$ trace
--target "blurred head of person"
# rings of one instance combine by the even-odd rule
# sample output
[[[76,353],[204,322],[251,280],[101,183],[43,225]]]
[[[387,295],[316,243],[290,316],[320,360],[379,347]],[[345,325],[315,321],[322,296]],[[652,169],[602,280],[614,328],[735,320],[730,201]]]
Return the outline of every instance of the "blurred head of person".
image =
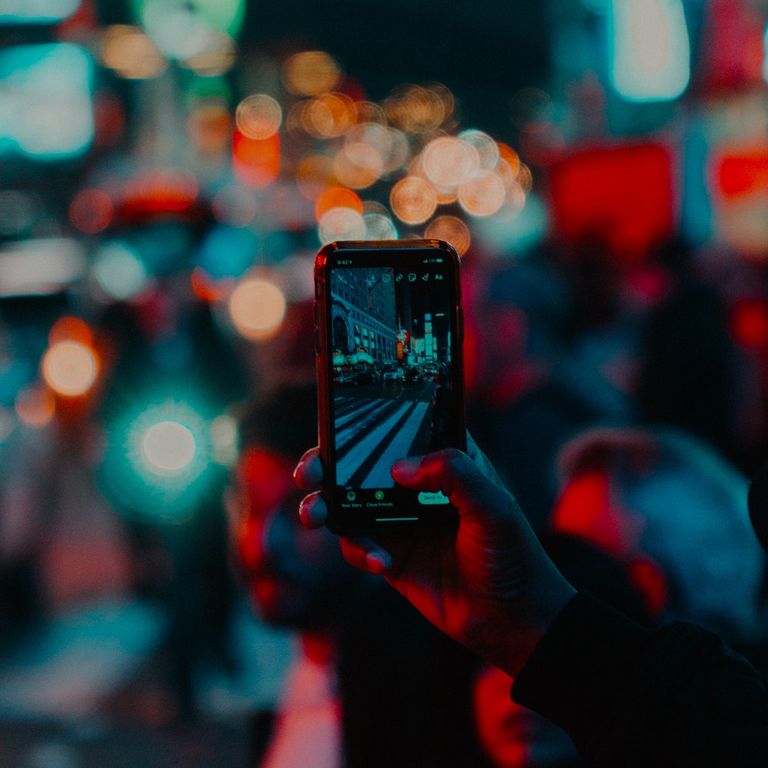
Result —
[[[749,639],[756,632],[765,559],[748,519],[746,480],[703,443],[678,431],[619,428],[593,428],[577,436],[563,447],[558,458],[561,490],[552,518],[553,529],[587,540],[625,563],[633,583],[641,590],[653,615],[662,620],[686,619],[717,632],[733,643]]]
[[[240,452],[227,502],[231,533],[236,559],[252,601],[264,621],[274,625],[306,631],[332,629],[351,589],[358,582],[356,572],[345,563],[340,553],[337,538],[327,530],[309,531],[301,527],[296,510],[303,495],[294,485],[292,471],[303,451],[316,442],[316,403],[314,386],[282,387],[266,394],[253,403],[240,423]]]
[[[514,680],[495,667],[486,666],[476,678],[473,693],[474,716],[479,741],[496,768],[570,768],[581,765],[574,745],[566,733],[545,718],[513,701],[510,697],[510,688]],[[643,624],[651,624],[651,618],[646,609],[643,597],[631,582],[626,568],[616,559],[582,539],[566,535],[547,533],[542,538],[542,544],[559,569],[578,590],[587,592]]]

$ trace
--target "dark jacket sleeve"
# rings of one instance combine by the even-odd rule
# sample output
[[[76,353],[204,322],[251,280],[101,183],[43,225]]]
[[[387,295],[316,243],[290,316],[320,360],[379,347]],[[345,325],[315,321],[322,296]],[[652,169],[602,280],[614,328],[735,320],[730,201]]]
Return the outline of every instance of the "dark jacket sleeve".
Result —
[[[678,623],[653,631],[641,627],[586,594],[579,594],[565,607],[517,677],[512,689],[513,700],[545,716],[568,732],[588,766],[599,768],[633,767],[678,768],[712,766],[735,768],[768,767],[768,680],[740,656],[726,647],[717,636],[696,626]]]

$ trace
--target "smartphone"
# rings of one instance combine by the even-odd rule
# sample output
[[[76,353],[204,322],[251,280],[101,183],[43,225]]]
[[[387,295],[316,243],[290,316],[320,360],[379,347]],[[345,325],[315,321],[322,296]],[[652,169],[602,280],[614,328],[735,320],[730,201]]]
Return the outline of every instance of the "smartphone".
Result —
[[[447,447],[466,448],[462,346],[463,332],[458,255],[451,245],[439,240],[336,242],[321,248],[315,262],[315,343],[318,383],[319,445],[325,471],[324,495],[329,511],[328,527],[337,532],[345,533],[456,520],[456,512],[442,492],[417,492],[395,485],[390,473],[391,465],[400,458],[421,455]]]

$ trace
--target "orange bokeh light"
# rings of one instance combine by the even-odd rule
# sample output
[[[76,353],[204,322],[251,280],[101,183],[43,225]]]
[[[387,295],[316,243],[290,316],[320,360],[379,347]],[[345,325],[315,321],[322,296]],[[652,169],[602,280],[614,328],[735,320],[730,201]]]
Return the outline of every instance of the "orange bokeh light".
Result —
[[[240,335],[251,341],[265,341],[271,338],[278,332],[286,313],[286,299],[282,290],[271,281],[260,278],[246,278],[240,282],[231,294],[228,305],[229,315],[234,326]]]
[[[384,101],[384,105],[387,116],[391,123],[407,133],[422,133],[437,129],[443,122],[447,116],[446,103],[436,91],[416,85],[410,85],[399,91]]]
[[[363,240],[366,235],[366,225],[363,216],[356,210],[346,207],[337,207],[329,210],[320,218],[318,231],[321,242],[325,244],[338,240]]]
[[[433,186],[423,179],[412,175],[404,178],[397,182],[390,192],[390,204],[393,212],[400,220],[407,224],[415,225],[424,223],[430,218],[437,208],[437,194]]]
[[[158,77],[166,70],[168,63],[152,38],[137,27],[127,25],[117,24],[106,27],[101,42],[101,59],[105,66],[113,70],[120,76],[127,79],[146,79]]]
[[[15,401],[15,409],[19,420],[27,426],[37,428],[43,428],[51,422],[55,414],[56,406],[55,400],[51,392],[39,383],[28,386],[19,392]]]
[[[301,112],[301,125],[308,134],[316,138],[325,139],[341,136],[355,124],[357,118],[355,104],[352,99],[344,94],[336,93],[325,93],[305,103]]]
[[[523,163],[520,163],[517,175],[516,180],[526,194],[530,193],[533,187],[533,177],[531,169]]]
[[[429,143],[423,151],[421,162],[424,174],[432,183],[442,191],[449,192],[472,178],[480,170],[480,158],[474,146],[456,137],[448,136],[441,136]]]
[[[316,201],[315,210],[316,221],[320,221],[327,212],[335,208],[349,208],[360,214],[363,212],[363,203],[359,196],[352,190],[341,187],[330,187],[322,192]]]
[[[93,335],[91,330],[87,323],[79,318],[71,316],[63,316],[56,321],[49,332],[48,340],[50,346],[62,341],[76,341],[84,345],[89,346],[93,344]]]
[[[279,176],[281,159],[280,150],[281,144],[279,134],[275,133],[271,137],[262,140],[249,138],[238,131],[235,131],[233,143],[233,169],[238,180],[249,186],[257,188],[264,188],[273,183]]]
[[[45,381],[52,390],[60,395],[68,397],[78,397],[87,393],[95,383],[98,372],[98,362],[94,351],[88,346],[77,341],[69,340],[63,340],[51,345],[43,357],[42,366],[42,374]]]
[[[471,234],[469,229],[465,223],[457,217],[448,215],[436,217],[427,227],[424,234],[425,238],[444,240],[452,245],[460,256],[464,256],[470,247],[471,241]]]
[[[508,145],[499,141],[498,146],[500,161],[506,162],[515,179],[517,178],[521,163],[518,153]]]
[[[266,94],[253,94],[242,100],[236,110],[235,120],[238,130],[245,136],[251,139],[260,140],[268,139],[278,131],[282,122],[282,110],[280,104],[272,97]]]
[[[341,69],[335,59],[329,54],[323,51],[306,51],[295,54],[287,59],[283,66],[282,73],[283,82],[288,91],[296,95],[310,96],[317,95],[332,90],[338,83],[341,76]]]
[[[458,199],[461,206],[466,212],[474,216],[481,217],[490,216],[499,211],[504,203],[506,196],[506,190],[502,180],[494,171],[483,170],[473,178],[460,186],[458,192]]]
[[[381,178],[384,162],[381,155],[374,146],[363,142],[347,143],[344,148],[340,149],[335,158],[333,168],[338,181],[348,187],[355,189],[364,189],[371,186]]]

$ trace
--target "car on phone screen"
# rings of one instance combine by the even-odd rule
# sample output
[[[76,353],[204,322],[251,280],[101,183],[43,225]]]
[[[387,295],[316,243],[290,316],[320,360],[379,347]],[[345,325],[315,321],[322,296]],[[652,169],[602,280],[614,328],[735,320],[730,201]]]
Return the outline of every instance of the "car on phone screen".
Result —
[[[405,382],[405,372],[402,368],[394,366],[396,367],[385,368],[383,372],[383,382]]]
[[[382,381],[378,373],[374,370],[368,370],[355,373],[355,377],[354,384],[358,386],[368,386],[378,384]]]

